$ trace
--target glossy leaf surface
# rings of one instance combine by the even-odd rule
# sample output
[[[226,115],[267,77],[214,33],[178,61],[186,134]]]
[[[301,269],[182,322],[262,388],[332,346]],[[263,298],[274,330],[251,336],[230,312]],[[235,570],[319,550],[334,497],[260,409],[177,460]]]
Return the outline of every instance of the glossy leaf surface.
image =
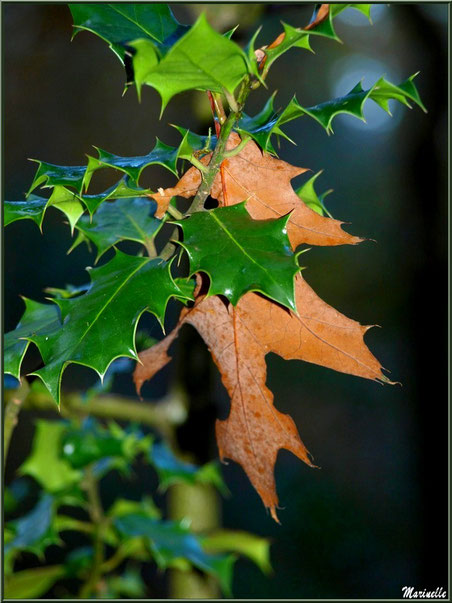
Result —
[[[174,95],[184,91],[194,89],[221,92],[225,89],[231,94],[247,73],[247,64],[245,55],[239,46],[213,29],[202,14],[197,21],[184,36],[175,43],[160,62],[152,44],[140,41],[131,44],[135,49],[133,60],[137,90],[140,91],[143,84],[150,85],[158,91],[162,98],[162,111]]]
[[[167,4],[159,3],[118,3],[85,3],[69,4],[77,34],[80,30],[87,30],[97,35],[107,42],[118,57],[124,63],[125,47],[127,42],[140,38],[146,39],[158,46],[168,45],[183,34],[187,27],[178,23]]]
[[[50,207],[54,207],[64,213],[68,219],[72,231],[79,218],[84,213],[84,208],[79,198],[75,193],[60,185],[56,185],[53,190],[50,198],[44,198],[31,194],[26,201],[13,202],[7,201],[4,202],[5,219],[5,226],[18,220],[25,219],[32,219],[42,231],[42,225],[46,211]]]
[[[244,116],[238,125],[238,131],[242,134],[248,134],[265,150],[274,154],[275,150],[271,142],[271,135],[281,135],[288,138],[281,129],[282,125],[307,114],[322,125],[328,133],[332,132],[332,122],[335,116],[341,114],[350,114],[365,122],[363,111],[364,103],[369,99],[375,102],[391,115],[389,107],[389,100],[395,100],[409,108],[411,101],[426,111],[413,81],[417,74],[415,74],[397,86],[381,77],[369,90],[364,90],[359,82],[347,95],[307,108],[301,106],[294,96],[284,110],[278,114],[274,110],[273,95],[267,102],[263,109],[253,117]]]
[[[98,158],[88,156],[88,164],[85,179],[90,182],[92,174],[100,168],[112,168],[125,173],[131,180],[132,184],[137,185],[141,174],[144,169],[152,165],[160,165],[177,175],[177,170],[176,166],[179,152],[179,148],[167,145],[157,138],[154,148],[147,154],[142,156],[128,157],[124,157],[116,155],[102,149],[95,147],[98,153]]]
[[[15,329],[4,336],[4,372],[13,376],[17,379],[20,379],[20,374],[22,362],[30,342],[26,339],[42,332],[50,332],[61,327],[59,308],[52,304],[42,304],[24,297],[25,311],[19,323]]]
[[[191,274],[201,271],[209,275],[211,281],[209,295],[223,294],[235,305],[243,294],[249,291],[258,291],[289,308],[295,310],[293,279],[299,268],[294,255],[290,248],[286,227],[288,218],[284,217],[278,220],[256,221],[251,218],[242,203],[231,207],[218,208],[207,212],[194,213],[190,218],[177,222],[182,228],[184,233],[184,240],[181,244],[187,251],[190,261]]]
[[[266,58],[264,71],[267,72],[275,60],[290,49],[294,47],[302,48],[308,50],[312,50],[310,43],[310,35],[319,36],[329,38],[340,42],[340,40],[335,31],[333,22],[335,17],[341,12],[347,8],[353,8],[361,12],[370,19],[370,4],[342,4],[338,4],[320,5],[323,7],[330,7],[326,15],[321,15],[316,8],[310,24],[307,28],[295,27],[283,22],[284,37],[281,42],[273,47],[270,46],[264,50]]]
[[[97,248],[96,262],[109,249],[118,242],[126,240],[135,241],[144,245],[151,253],[155,251],[153,240],[162,226],[162,221],[155,218],[150,214],[155,210],[156,204],[148,198],[126,198],[102,204],[91,220],[88,216],[81,218],[77,224],[77,230],[82,236],[78,242],[91,241]]]
[[[315,182],[322,173],[322,171],[319,171],[296,190],[297,194],[304,203],[311,209],[321,215],[326,215],[332,217],[330,213],[326,208],[323,201],[328,194],[332,192],[331,189],[326,191],[319,196],[315,189]]]
[[[137,358],[134,339],[137,322],[143,312],[148,311],[154,314],[162,324],[167,303],[172,295],[182,295],[169,273],[169,265],[161,260],[130,256],[117,251],[115,257],[105,265],[90,271],[91,281],[90,289],[84,295],[71,299],[56,299],[55,302],[61,309],[63,324],[61,328],[48,334],[38,334],[28,338],[36,344],[45,363],[44,367],[33,373],[41,378],[58,404],[60,399],[60,384],[63,373],[67,365],[74,362],[91,368],[103,376],[113,360],[121,356]]]

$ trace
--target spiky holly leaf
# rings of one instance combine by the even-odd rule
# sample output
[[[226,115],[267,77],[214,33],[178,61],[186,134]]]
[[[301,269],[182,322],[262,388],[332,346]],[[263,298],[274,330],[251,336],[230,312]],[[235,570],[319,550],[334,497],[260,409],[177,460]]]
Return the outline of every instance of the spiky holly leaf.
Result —
[[[28,475],[36,479],[47,492],[56,493],[66,490],[79,482],[82,476],[81,472],[73,468],[67,460],[62,458],[63,442],[68,426],[62,422],[38,420],[33,440],[32,451],[20,468],[19,473],[23,475]]]
[[[250,135],[259,145],[264,150],[276,156],[276,152],[271,141],[271,135],[282,136],[292,142],[290,138],[280,129],[280,126],[293,119],[292,114],[292,107],[293,101],[291,101],[284,111],[278,115],[274,108],[274,104],[275,92],[268,100],[261,111],[253,117],[244,114],[238,123],[237,130],[241,135]]]
[[[203,550],[199,540],[189,529],[181,524],[170,521],[159,521],[142,514],[135,513],[116,518],[114,522],[115,527],[123,537],[140,537],[144,539],[152,553],[158,566],[163,569],[170,567],[179,567],[179,560],[185,560],[202,571],[214,576],[218,579],[225,594],[230,594],[232,571],[232,566],[235,560],[234,556],[208,554]]]
[[[296,193],[305,204],[311,209],[321,215],[326,215],[332,218],[332,216],[325,206],[323,201],[326,196],[332,192],[332,189],[326,191],[319,196],[316,191],[314,185],[317,179],[323,172],[323,170],[321,170],[304,183],[303,185],[296,190]]]
[[[74,424],[68,426],[63,436],[60,448],[62,449],[61,457],[68,461],[73,468],[79,469],[97,461],[111,459],[117,457],[130,463],[139,454],[143,452],[148,453],[151,446],[152,441],[150,436],[145,436],[137,430],[124,431],[116,424],[110,424],[109,429],[102,426],[90,416],[82,425]]]
[[[42,225],[46,211],[50,207],[54,207],[64,213],[68,219],[72,231],[79,218],[84,213],[84,208],[76,194],[65,187],[61,185],[56,185],[51,195],[48,199],[34,195],[30,195],[27,201],[19,202],[4,201],[5,226],[18,220],[25,219],[30,219],[34,221],[42,232]]]
[[[99,207],[104,201],[109,200],[136,197],[147,197],[153,192],[149,189],[144,189],[131,184],[129,175],[125,175],[122,179],[104,192],[90,195],[84,194],[79,197],[87,208],[91,216],[96,212]]]
[[[159,442],[154,444],[149,453],[149,460],[156,469],[159,477],[159,488],[164,490],[173,484],[182,482],[192,484],[198,483],[203,484],[211,484],[218,488],[222,492],[226,491],[226,487],[221,476],[218,466],[215,462],[211,462],[200,467],[182,460],[176,457],[168,446],[163,442]]]
[[[199,151],[205,151],[206,153],[213,150],[215,148],[217,141],[217,137],[213,135],[207,136],[199,135],[187,129],[177,125],[173,125],[174,128],[176,128],[194,152]]]
[[[128,42],[140,38],[146,39],[162,49],[174,43],[188,28],[177,21],[168,5],[159,3],[105,3],[69,4],[74,22],[75,31],[74,35],[83,30],[89,31],[100,37],[108,43],[110,47],[124,64],[126,50],[124,45]]]
[[[83,188],[89,186],[89,181],[87,181],[85,176],[86,170],[86,166],[63,166],[51,164],[40,160],[31,159],[39,165],[29,190],[27,196],[37,187],[48,188],[59,185],[65,187],[70,187],[75,189],[77,193],[81,193]]]
[[[15,329],[4,336],[4,372],[13,376],[17,379],[20,379],[20,374],[22,362],[30,342],[28,338],[33,336],[42,332],[51,332],[61,327],[59,308],[55,305],[51,304],[42,304],[24,297],[25,311],[19,323]]]
[[[43,494],[34,508],[20,519],[8,522],[7,527],[14,532],[14,537],[5,544],[5,555],[13,555],[20,551],[29,551],[41,557],[48,546],[59,542],[58,536],[56,532],[52,527],[52,523],[56,508],[56,502],[53,496],[49,494]]]
[[[322,125],[328,133],[332,132],[331,124],[334,117],[342,113],[350,114],[364,121],[363,108],[367,99],[371,99],[391,115],[388,104],[390,100],[395,100],[410,108],[409,100],[413,102],[426,111],[413,80],[417,74],[415,74],[397,86],[381,78],[368,90],[364,90],[359,82],[347,95],[307,108],[301,106],[295,96],[291,100],[284,110],[278,114],[274,109],[274,95],[268,100],[263,108],[259,113],[252,117],[244,115],[238,124],[237,131],[242,135],[250,135],[264,150],[276,155],[276,153],[271,141],[272,135],[282,136],[292,142],[281,129],[281,125],[308,114]]]
[[[283,22],[283,27],[284,31],[278,44],[271,45],[263,50],[265,54],[265,65],[262,74],[266,74],[275,60],[290,49],[294,47],[303,48],[311,51],[310,38],[311,35],[326,37],[341,42],[335,31],[333,21],[338,14],[347,8],[352,8],[361,12],[370,19],[370,4],[322,4],[315,11],[310,23],[306,28],[295,27]]]
[[[54,299],[55,303],[60,307],[63,323],[62,327],[49,333],[33,335],[27,338],[37,345],[43,359],[45,366],[32,374],[39,376],[49,390],[55,400],[59,405],[61,379],[66,366],[71,363],[77,363],[94,369],[100,376],[104,375],[112,361],[121,356],[137,358],[134,339],[137,322],[142,313],[146,311],[153,313],[162,325],[168,300],[173,296],[182,296],[181,292],[171,277],[169,264],[161,260],[130,256],[116,250],[116,256],[109,262],[101,267],[91,270],[91,285],[87,293],[72,299]]]
[[[331,123],[336,115],[343,114],[349,114],[365,122],[363,108],[367,99],[373,100],[390,115],[389,100],[395,100],[411,109],[410,100],[426,112],[426,110],[420,98],[419,94],[413,81],[417,73],[408,78],[398,85],[393,84],[382,77],[369,90],[364,90],[360,81],[347,95],[307,108],[302,107],[295,98],[291,100],[292,108],[292,120],[305,114],[310,116],[323,126],[328,133],[333,132]]]
[[[142,244],[150,251],[150,255],[155,254],[154,238],[165,222],[153,217],[156,205],[152,200],[141,198],[123,198],[113,202],[103,203],[91,219],[87,216],[81,218],[76,227],[80,235],[71,249],[75,248],[79,244],[84,241],[91,241],[97,248],[96,263],[104,253],[118,242],[126,240],[135,241]]]
[[[159,60],[154,45],[145,39],[130,43],[136,51],[132,59],[138,94],[144,84],[154,87],[160,94],[162,101],[162,112],[174,94],[193,89],[221,92],[225,89],[232,94],[247,73],[247,58],[238,45],[214,30],[208,23],[203,13],[188,32],[173,45],[163,59]]]
[[[124,157],[113,154],[94,146],[98,153],[97,158],[88,155],[88,165],[86,169],[86,181],[89,182],[94,172],[102,168],[112,168],[123,172],[128,175],[133,184],[137,185],[141,174],[144,169],[152,165],[161,165],[177,176],[177,161],[179,154],[179,149],[165,144],[157,138],[154,148],[147,154],[142,156],[128,157]]]
[[[290,246],[287,234],[287,226],[288,216],[275,220],[257,221],[252,219],[246,210],[245,202],[234,206],[218,208],[207,212],[197,212],[188,218],[178,222],[184,233],[184,240],[180,243],[189,255],[191,274],[203,272],[209,275],[210,281],[209,295],[224,295],[235,305],[243,294],[249,291],[258,291],[290,309],[295,310],[294,289],[294,276],[300,269]]]

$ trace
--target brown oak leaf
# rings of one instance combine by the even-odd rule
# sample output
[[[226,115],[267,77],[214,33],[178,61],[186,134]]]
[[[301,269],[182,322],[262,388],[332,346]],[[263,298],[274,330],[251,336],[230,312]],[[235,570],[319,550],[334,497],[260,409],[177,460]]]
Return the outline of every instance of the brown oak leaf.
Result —
[[[308,169],[293,166],[262,151],[254,141],[249,141],[241,151],[233,157],[225,159],[211,189],[211,196],[219,201],[220,205],[234,205],[247,200],[246,208],[251,217],[258,220],[275,219],[292,212],[288,224],[288,234],[291,244],[294,249],[301,244],[328,246],[359,243],[363,240],[344,231],[341,226],[343,222],[322,216],[307,207],[294,191],[290,181]],[[201,183],[201,173],[196,167],[192,167],[184,174],[174,188],[162,189],[151,196],[159,205],[155,216],[162,217],[165,212],[172,197],[177,196],[189,198],[195,195]],[[234,132],[228,140],[228,149],[231,150],[239,144],[241,138]],[[210,160],[209,154],[201,160],[206,166]]]
[[[240,463],[271,515],[277,521],[276,509],[278,502],[274,478],[274,467],[279,449],[284,448],[292,452],[303,461],[312,466],[307,450],[301,441],[294,423],[290,416],[281,413],[273,406],[273,395],[266,385],[266,354],[272,352],[286,359],[298,359],[322,365],[343,372],[381,381],[388,381],[381,371],[381,365],[364,344],[363,337],[368,328],[346,317],[321,300],[299,274],[295,282],[298,315],[256,293],[249,293],[243,296],[235,307],[218,296],[199,298],[192,309],[183,309],[178,325],[163,341],[140,354],[141,364],[137,364],[134,375],[137,390],[170,360],[167,351],[182,325],[189,324],[195,327],[206,343],[220,372],[222,380],[231,398],[230,414],[225,421],[217,421],[216,434],[221,459],[228,458]]]

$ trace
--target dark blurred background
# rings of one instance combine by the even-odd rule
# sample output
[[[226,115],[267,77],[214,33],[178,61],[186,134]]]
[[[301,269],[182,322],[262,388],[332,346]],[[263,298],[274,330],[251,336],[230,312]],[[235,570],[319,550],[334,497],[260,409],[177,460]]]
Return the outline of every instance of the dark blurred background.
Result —
[[[402,386],[383,386],[305,363],[268,356],[269,381],[279,410],[290,413],[321,471],[311,470],[286,451],[280,451],[276,469],[282,527],[272,522],[240,467],[232,463],[222,469],[232,495],[223,502],[223,520],[226,527],[247,530],[271,538],[274,576],[267,578],[245,560],[237,564],[233,590],[236,598],[399,598],[405,584],[420,589],[447,588],[448,501],[447,392],[447,30],[448,4],[430,3],[372,6],[373,27],[358,12],[345,11],[335,26],[344,44],[313,38],[314,54],[294,49],[281,58],[268,76],[269,90],[279,89],[275,106],[284,106],[295,92],[301,105],[308,106],[346,93],[363,77],[367,88],[382,74],[396,84],[420,70],[416,83],[429,114],[394,105],[392,119],[376,106],[366,106],[367,125],[347,115],[335,119],[335,136],[328,136],[316,122],[303,117],[285,128],[298,147],[282,142],[279,156],[294,164],[325,172],[318,180],[318,190],[335,189],[325,202],[334,217],[350,222],[349,231],[374,240],[356,247],[314,248],[303,257],[305,279],[323,299],[348,316],[366,324],[382,325],[365,336],[370,348]],[[81,165],[94,144],[121,156],[149,153],[157,136],[170,145],[178,143],[179,134],[167,124],[176,123],[203,134],[210,124],[209,105],[203,93],[185,93],[172,100],[159,122],[160,99],[155,91],[146,88],[140,105],[132,89],[123,97],[124,74],[119,62],[103,41],[88,33],[79,34],[71,44],[71,15],[64,4],[3,3],[4,49],[4,196],[10,200],[22,200],[37,167],[26,158],[39,158],[52,163]],[[44,301],[44,287],[87,282],[85,266],[93,264],[94,256],[81,246],[67,257],[71,234],[60,213],[52,208],[46,216],[43,237],[31,221],[10,224],[4,235],[4,329],[13,329],[24,309],[19,294]],[[203,450],[192,447],[202,462],[215,456],[214,417],[227,415],[227,398],[215,369],[195,332],[188,327],[184,338],[190,353],[175,351],[176,361],[146,388],[148,399],[161,397],[177,372],[186,374],[197,365],[201,371],[187,386],[195,399],[209,399],[209,406],[196,402],[182,442],[206,441]],[[180,21],[191,23],[205,9],[212,24],[223,32],[240,23],[235,39],[243,45],[261,24],[260,44],[269,43],[281,30],[280,20],[295,26],[308,24],[313,4],[177,4],[172,7]],[[9,481],[27,453],[32,424],[25,412],[15,433],[7,476]],[[95,380],[94,373],[74,366],[65,371],[64,388],[82,388]],[[174,183],[172,175],[154,167],[144,172],[142,183],[154,189]],[[252,115],[262,106],[269,94],[262,88],[250,100],[246,111]],[[131,380],[121,375],[117,390],[131,395]],[[304,175],[293,183],[297,187],[306,179]]]

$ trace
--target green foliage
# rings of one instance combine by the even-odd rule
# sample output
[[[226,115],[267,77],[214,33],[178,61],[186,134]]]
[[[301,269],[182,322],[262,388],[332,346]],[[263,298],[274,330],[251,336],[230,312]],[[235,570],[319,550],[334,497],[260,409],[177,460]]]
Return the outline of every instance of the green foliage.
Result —
[[[56,421],[38,420],[31,453],[21,468],[21,474],[34,478],[42,489],[35,506],[19,519],[7,521],[5,534],[6,576],[7,597],[39,597],[46,593],[59,579],[69,577],[84,580],[92,567],[93,559],[93,547],[83,547],[70,552],[59,566],[46,566],[13,573],[14,563],[23,551],[34,553],[44,560],[46,551],[50,545],[63,547],[64,543],[58,535],[72,530],[91,536],[98,527],[89,520],[81,520],[71,515],[70,507],[77,506],[88,511],[92,503],[88,494],[87,469],[99,477],[119,467],[129,474],[137,458],[155,467],[163,488],[176,483],[203,483],[224,487],[218,468],[211,463],[201,467],[182,461],[163,443],[153,444],[150,435],[145,435],[135,427],[124,429],[111,421],[106,427],[92,418],[82,421]],[[268,571],[268,556],[265,552],[265,538],[247,539],[244,532],[236,536],[228,531],[209,536],[194,534],[185,523],[163,520],[161,512],[149,496],[138,501],[118,497],[105,513],[108,528],[101,533],[106,547],[120,548],[124,557],[144,564],[152,558],[161,569],[172,567],[186,570],[193,566],[217,578],[225,594],[230,594],[233,563],[237,557],[229,552],[247,556],[264,571]],[[132,597],[144,594],[146,589],[136,566],[128,565],[122,574],[106,576],[109,592],[122,594]],[[10,490],[16,490],[14,481]],[[121,460],[119,465],[110,461]],[[58,511],[64,505],[64,513]]]
[[[15,330],[6,334],[4,340],[4,372],[13,376],[17,379],[19,379],[23,359],[30,343],[29,338],[42,332],[53,332],[59,325],[59,309],[54,305],[42,304],[26,298],[22,298],[25,304],[25,311],[20,321]]]
[[[140,4],[124,3],[96,3],[78,4],[69,4],[75,27],[75,36],[79,31],[86,30],[97,35],[107,42],[118,57],[124,62],[126,42],[140,38],[150,40],[162,51],[184,33],[189,28],[178,23],[167,4],[157,3],[144,3]]]
[[[163,58],[159,60],[155,45],[147,40],[138,40],[130,44],[136,51],[133,56],[134,72],[138,95],[143,84],[152,85],[159,93],[162,100],[162,111],[175,94],[191,89],[221,92],[225,90],[232,94],[247,73],[247,62],[243,51],[232,41],[216,32],[208,23],[203,13],[197,21],[184,36],[175,43]]]
[[[147,546],[151,551],[159,567],[165,569],[170,567],[185,568],[187,560],[199,569],[217,577],[226,595],[230,595],[232,572],[232,565],[236,558],[230,555],[226,556],[208,554],[203,550],[198,538],[191,533],[187,527],[176,522],[166,521],[157,521],[143,514],[133,513],[117,518],[114,524],[119,533],[124,537],[136,537],[143,538]]]
[[[282,136],[290,140],[281,129],[282,125],[305,115],[309,116],[323,126],[328,133],[332,133],[332,121],[338,114],[349,114],[365,122],[363,111],[364,103],[369,99],[376,103],[390,115],[389,101],[394,100],[410,108],[410,100],[425,111],[424,107],[413,81],[417,74],[416,73],[397,86],[381,77],[370,89],[364,91],[360,82],[346,95],[308,108],[302,107],[294,96],[286,107],[278,114],[274,109],[274,95],[268,100],[261,111],[253,117],[244,115],[238,125],[238,130],[241,134],[250,136],[265,150],[276,155],[275,150],[271,142],[272,135]]]
[[[168,145],[157,139],[156,144],[152,150],[147,155],[132,157],[123,157],[110,153],[99,148],[95,147],[98,153],[98,158],[88,156],[88,164],[85,174],[85,181],[89,182],[94,172],[101,168],[112,168],[123,172],[128,175],[133,184],[137,185],[142,171],[147,167],[154,165],[161,165],[177,176],[177,160],[179,156],[179,149]]]
[[[220,491],[224,493],[228,491],[224,483],[217,462],[208,463],[200,467],[177,458],[170,449],[164,442],[159,442],[154,444],[151,452],[149,456],[151,462],[155,468],[159,477],[160,489],[165,490],[171,485],[178,483],[199,484],[212,484]]]
[[[178,223],[184,232],[184,240],[181,244],[189,256],[191,273],[204,272],[208,274],[211,281],[209,295],[223,294],[235,305],[246,291],[258,291],[277,301],[291,309],[295,309],[293,277],[299,270],[295,255],[291,251],[286,229],[288,216],[278,220],[258,221],[251,219],[243,203],[230,207],[217,208],[209,212],[194,213],[190,218]],[[237,271],[237,265],[241,266],[241,270]]]
[[[128,240],[135,241],[144,245],[149,250],[150,255],[155,254],[154,238],[164,223],[151,216],[155,210],[155,203],[147,198],[124,198],[112,203],[104,203],[92,218],[85,216],[80,219],[76,227],[79,234],[71,249],[83,242],[92,242],[97,248],[96,263],[108,249],[121,241]]]
[[[183,296],[171,276],[168,263],[158,259],[149,259],[131,256],[117,251],[115,257],[105,265],[90,271],[91,281],[90,289],[83,295],[72,299],[54,299],[61,311],[62,323],[51,330],[29,336],[29,340],[36,344],[46,365],[32,374],[39,376],[59,405],[61,380],[65,367],[72,362],[92,368],[102,377],[113,360],[123,356],[137,359],[134,338],[137,322],[142,313],[146,311],[154,314],[162,324],[168,301],[172,295]],[[64,328],[68,324],[72,325],[70,329]]]
[[[318,177],[322,174],[323,170],[320,170],[300,187],[296,191],[297,194],[308,207],[321,215],[325,215],[332,217],[331,215],[324,205],[324,198],[333,191],[331,189],[326,191],[319,196],[315,190],[314,185]]]

